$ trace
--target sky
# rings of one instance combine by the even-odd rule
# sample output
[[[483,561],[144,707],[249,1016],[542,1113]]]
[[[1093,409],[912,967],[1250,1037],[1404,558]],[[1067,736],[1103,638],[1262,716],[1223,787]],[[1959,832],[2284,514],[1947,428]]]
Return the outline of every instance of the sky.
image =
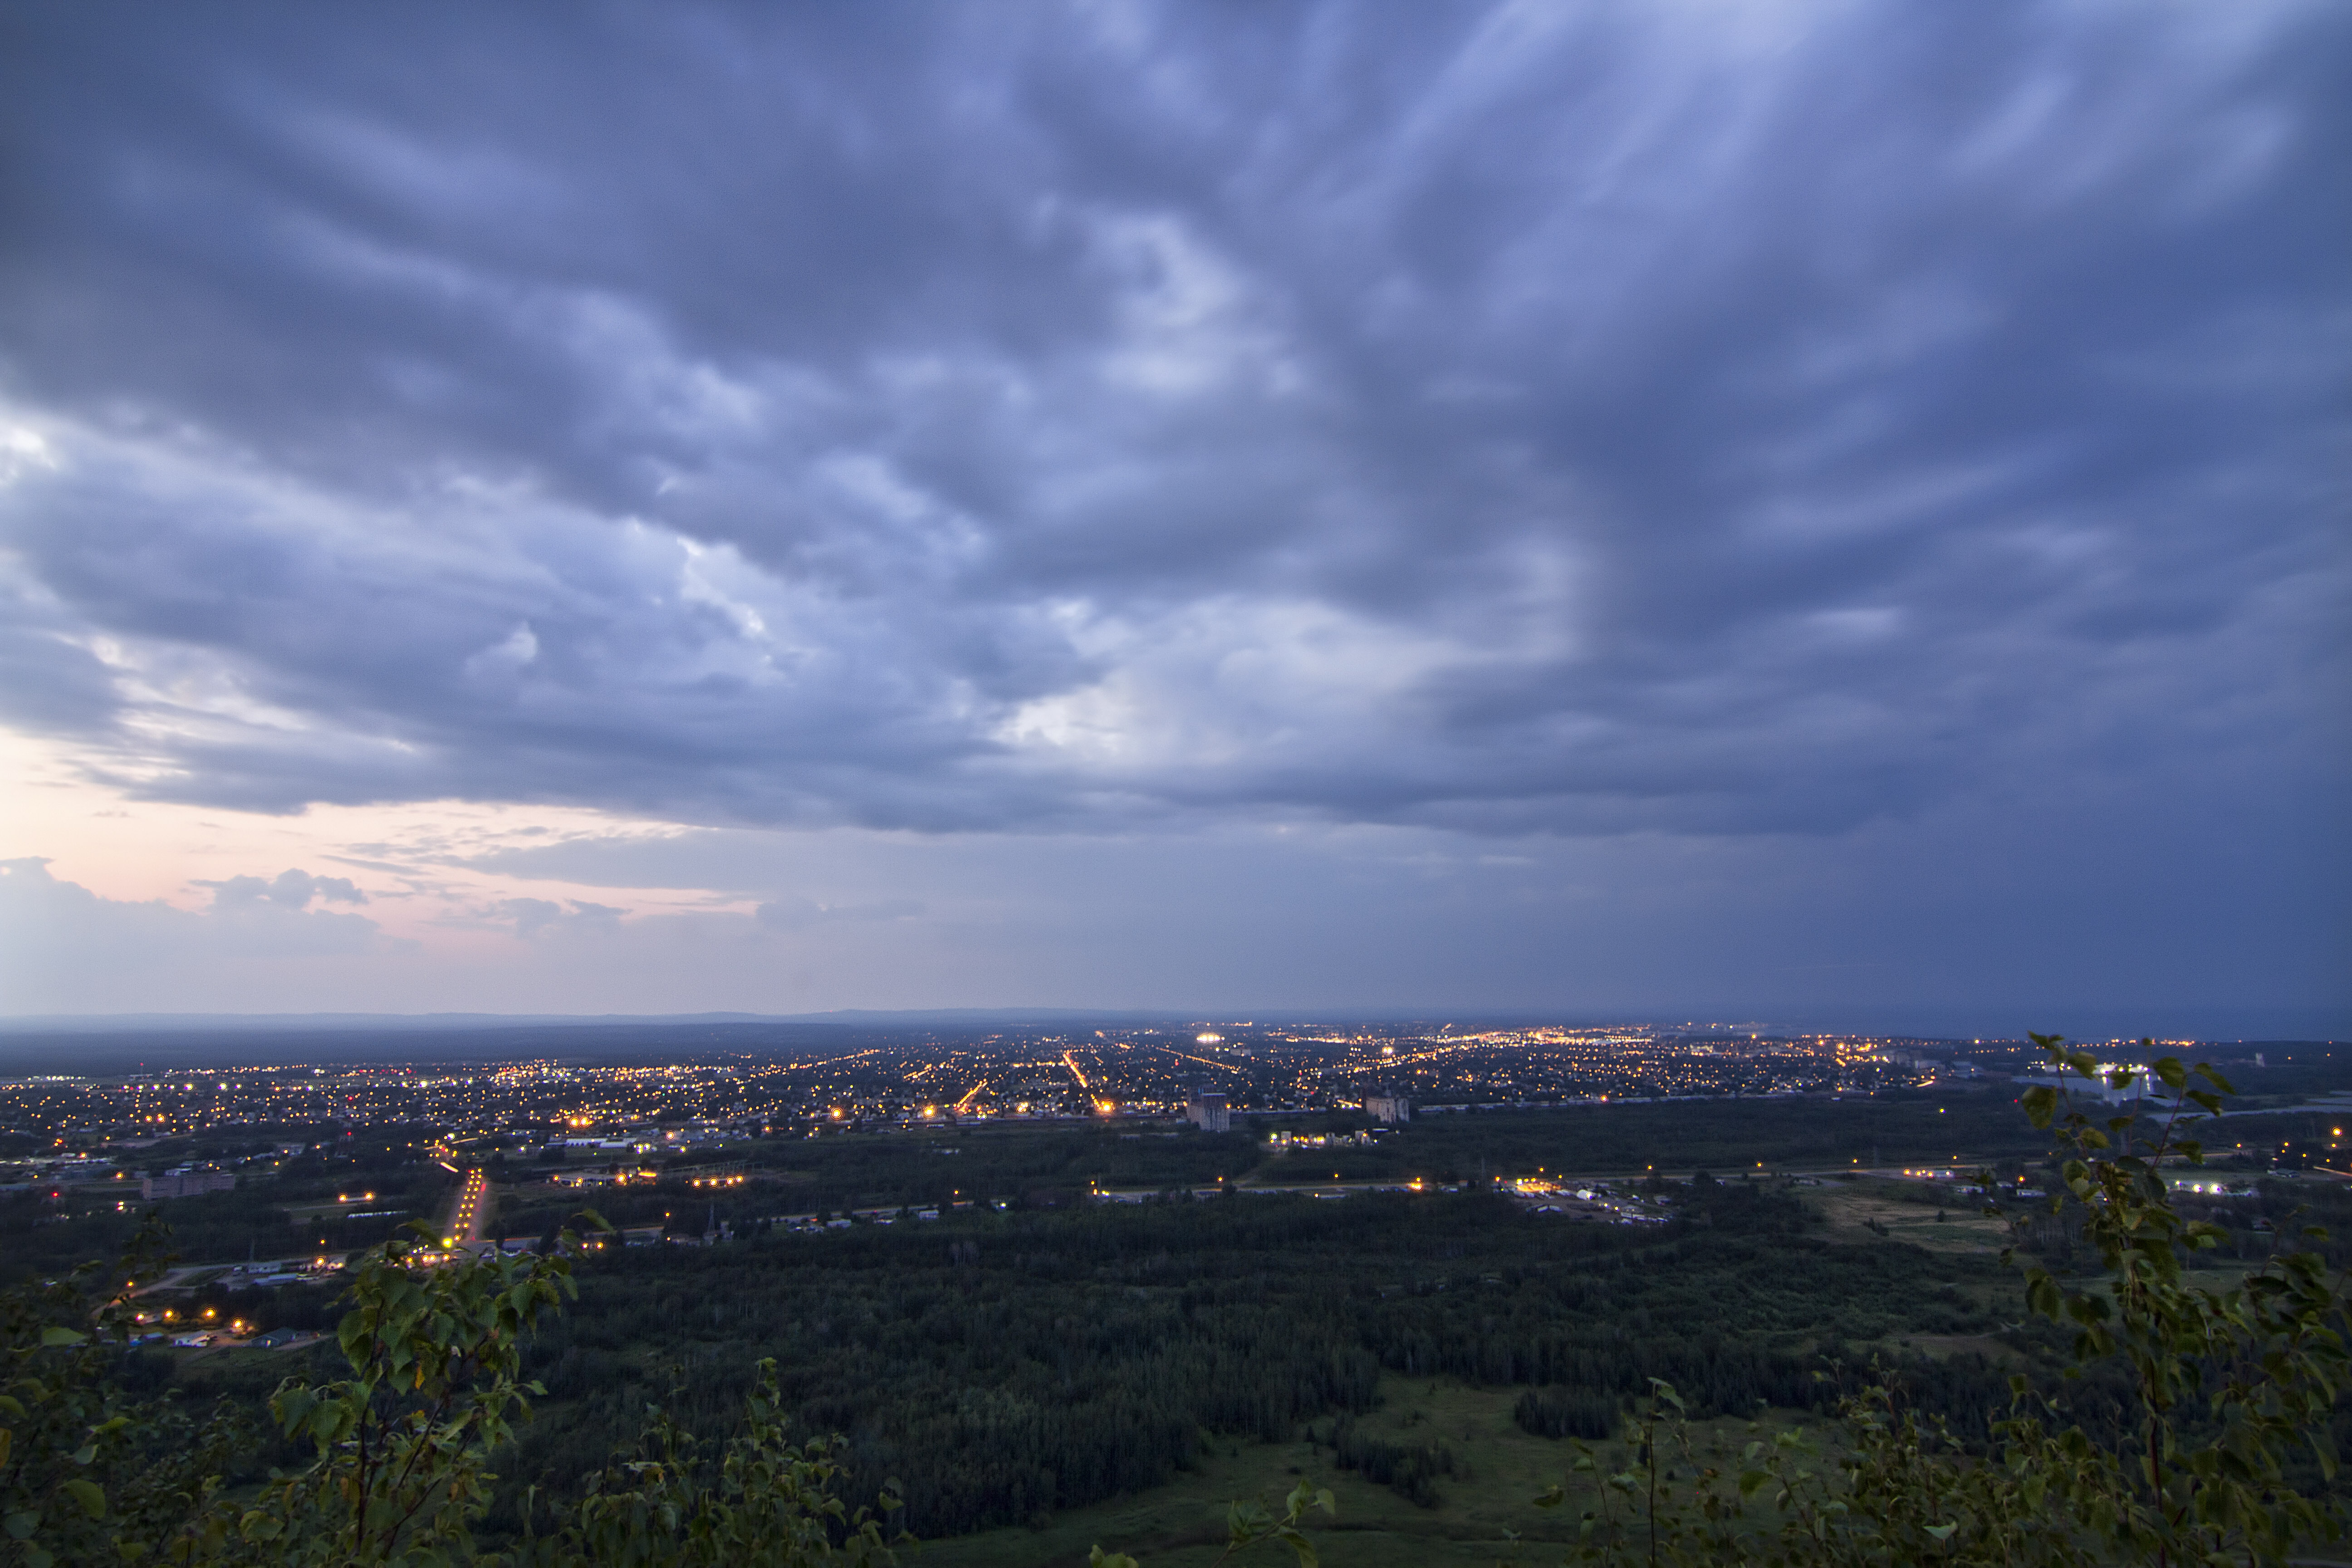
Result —
[[[1020,1005],[1756,1018],[1824,1027],[2284,1036],[2352,1033],[2351,464],[2352,11],[2336,4],[1696,4],[267,6],[2,3],[0,42],[0,1015],[306,1011],[622,1013]]]

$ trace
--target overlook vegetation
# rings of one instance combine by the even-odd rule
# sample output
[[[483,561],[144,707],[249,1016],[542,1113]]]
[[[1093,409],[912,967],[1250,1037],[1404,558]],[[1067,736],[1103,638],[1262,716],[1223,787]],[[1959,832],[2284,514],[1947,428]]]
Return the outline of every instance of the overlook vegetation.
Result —
[[[174,1370],[123,1345],[129,1310],[116,1280],[153,1276],[153,1257],[9,1295],[1,1561],[671,1563],[885,1559],[901,1537],[1045,1528],[1059,1512],[1149,1491],[1244,1440],[1296,1443],[1415,1508],[1481,1484],[1446,1437],[1370,1419],[1401,1377],[1495,1389],[1528,1437],[1555,1446],[1569,1532],[1531,1510],[1557,1552],[1601,1562],[2202,1561],[2272,1562],[2338,1531],[2344,1503],[2333,1470],[2344,1344],[2343,1246],[2320,1234],[2278,1242],[2183,1214],[2168,1188],[2185,1133],[2074,1119],[2061,1121],[2056,1212],[2012,1230],[2021,1271],[1979,1249],[1828,1237],[1817,1190],[1768,1175],[1674,1182],[1671,1226],[1624,1229],[1530,1215],[1484,1190],[1352,1197],[1232,1196],[1127,1205],[964,1210],[943,1221],[814,1237],[772,1232],[717,1248],[573,1249],[418,1271],[389,1246],[359,1276],[330,1352],[280,1385],[283,1360],[230,1357]],[[1235,1510],[1231,1540],[1305,1547],[1329,1522],[1304,1482],[1285,1505]],[[2191,1266],[2215,1253],[2251,1254],[2242,1282]],[[1221,1151],[1176,1140],[1132,1157],[1191,1160]],[[1724,1434],[1762,1417],[1755,1446],[1722,1459]],[[2288,1215],[2276,1186],[2241,1208]]]

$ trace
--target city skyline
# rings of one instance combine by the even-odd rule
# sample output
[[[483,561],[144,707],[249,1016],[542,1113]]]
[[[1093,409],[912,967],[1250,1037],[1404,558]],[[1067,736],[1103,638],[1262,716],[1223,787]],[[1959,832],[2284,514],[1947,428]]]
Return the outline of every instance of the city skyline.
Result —
[[[213,1056],[180,1065],[87,1059],[79,1073],[16,1073],[0,1058],[0,1135],[31,1140],[27,1157],[42,1160],[50,1141],[84,1151],[247,1131],[344,1124],[378,1129],[429,1126],[444,1154],[482,1144],[577,1137],[591,1144],[625,1128],[664,1126],[689,1141],[1037,1122],[1184,1119],[1198,1094],[1215,1093],[1233,1112],[1279,1116],[1370,1108],[1367,1096],[1403,1100],[1395,1117],[1509,1109],[1551,1109],[1979,1092],[2001,1085],[2033,1056],[2025,1042],[1731,1033],[1718,1026],[1673,1029],[1531,1026],[1465,1030],[1229,1025],[1230,1034],[1189,1026],[935,1032],[898,1029],[783,1039],[751,1032],[598,1040],[594,1030],[568,1026],[533,1036],[471,1036],[464,1057],[404,1059],[398,1036],[372,1035],[370,1056],[260,1058],[231,1038],[215,1041]],[[2306,1050],[2276,1065],[2326,1072],[2334,1053]]]
[[[2031,5],[1999,16],[1822,5],[1642,11],[1477,5],[1414,13],[1070,5],[1005,17],[698,7],[565,16],[431,7],[312,16],[127,4],[16,12],[0,77],[11,169],[0,284],[0,1014],[776,1014],[961,1007],[1758,1018],[1826,1031],[2318,1037],[2351,1033],[2344,364],[2352,359],[2340,8],[2277,2],[2210,13]]]

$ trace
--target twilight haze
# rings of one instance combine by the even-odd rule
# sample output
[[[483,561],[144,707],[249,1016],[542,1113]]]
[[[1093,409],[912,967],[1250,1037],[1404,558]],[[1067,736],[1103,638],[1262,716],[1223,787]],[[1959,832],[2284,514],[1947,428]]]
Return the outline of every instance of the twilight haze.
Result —
[[[1905,5],[222,6],[12,4],[0,34],[0,1013],[471,1009],[599,1013],[992,1005],[1613,1011],[1953,1031],[2342,1032],[2348,1022],[2347,365],[2352,365],[2352,9],[2336,4]]]

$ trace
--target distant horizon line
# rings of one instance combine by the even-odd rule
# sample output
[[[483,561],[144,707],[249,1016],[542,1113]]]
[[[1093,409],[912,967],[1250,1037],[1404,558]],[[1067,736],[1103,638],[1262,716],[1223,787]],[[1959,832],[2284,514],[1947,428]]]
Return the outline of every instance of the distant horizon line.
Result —
[[[478,1029],[726,1026],[866,1026],[966,1024],[1182,1022],[1189,1025],[1423,1024],[1438,1026],[1530,1024],[1574,1027],[1700,1028],[1728,1033],[1872,1035],[1925,1039],[2022,1040],[2026,1033],[1947,1026],[1828,1024],[1818,1016],[1848,1008],[1790,1009],[1815,1016],[1803,1022],[1696,1016],[1676,1019],[1661,1010],[1511,1007],[1370,1007],[1187,1009],[1180,1007],[953,1006],[927,1008],[842,1008],[787,1014],[722,1010],[685,1013],[566,1013],[436,1010],[417,1012],[165,1012],[0,1015],[0,1035],[142,1033],[194,1034],[233,1029],[415,1032]],[[2201,1042],[2334,1044],[2334,1037],[2318,1033],[2181,1030],[2168,1037]],[[2031,1008],[2042,1014],[2115,1014],[2126,1010],[2098,1005]],[[2133,1038],[2149,1032],[2077,1030],[2073,1038]],[[1964,1011],[1925,1006],[1922,1014]]]

